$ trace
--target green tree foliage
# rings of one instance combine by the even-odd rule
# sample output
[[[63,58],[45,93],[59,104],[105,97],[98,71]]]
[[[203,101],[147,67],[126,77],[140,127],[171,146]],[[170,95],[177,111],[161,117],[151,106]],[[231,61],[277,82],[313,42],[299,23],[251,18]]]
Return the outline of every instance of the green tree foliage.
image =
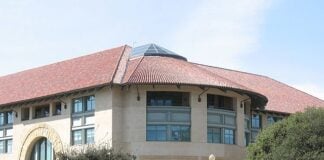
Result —
[[[91,146],[93,147],[88,147],[80,149],[80,148],[66,150],[62,152],[61,152],[56,155],[59,160],[134,160],[137,158],[136,157],[127,153],[119,152],[117,152],[113,149],[106,146]]]
[[[259,134],[255,143],[249,145],[248,150],[248,154],[247,159],[250,160],[324,160],[324,109],[318,109],[312,108],[303,113],[296,113],[281,121],[276,123],[269,127],[265,129]]]

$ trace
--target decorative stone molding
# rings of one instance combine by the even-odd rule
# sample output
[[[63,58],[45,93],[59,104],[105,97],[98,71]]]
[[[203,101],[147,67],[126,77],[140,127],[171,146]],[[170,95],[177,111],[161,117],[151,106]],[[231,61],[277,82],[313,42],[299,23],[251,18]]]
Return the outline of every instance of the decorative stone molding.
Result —
[[[33,146],[38,140],[42,138],[46,138],[52,143],[53,147],[55,153],[59,152],[63,150],[63,146],[60,138],[56,131],[48,125],[44,124],[37,124],[39,125],[35,125],[32,129],[30,129],[24,137],[22,143],[21,148],[19,151],[19,160],[27,160],[30,158],[33,147]]]

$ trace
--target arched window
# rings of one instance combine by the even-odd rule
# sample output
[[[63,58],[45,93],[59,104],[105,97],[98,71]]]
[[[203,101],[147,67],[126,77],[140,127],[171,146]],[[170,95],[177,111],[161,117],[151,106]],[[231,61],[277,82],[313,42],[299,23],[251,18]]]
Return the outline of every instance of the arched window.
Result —
[[[52,143],[46,138],[41,138],[41,139],[37,141],[33,148],[30,160],[54,160],[54,151],[52,145]]]

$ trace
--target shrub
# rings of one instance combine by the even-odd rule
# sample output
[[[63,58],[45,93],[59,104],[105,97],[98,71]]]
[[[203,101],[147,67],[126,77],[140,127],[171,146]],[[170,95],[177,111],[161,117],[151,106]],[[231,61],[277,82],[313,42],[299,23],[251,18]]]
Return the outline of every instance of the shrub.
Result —
[[[255,143],[249,145],[248,150],[248,154],[247,159],[250,160],[297,160],[305,159],[312,160],[324,160],[324,109],[318,109],[312,108],[307,110],[303,113],[297,113],[292,115],[286,119],[276,123],[269,127],[265,129],[259,134]]]

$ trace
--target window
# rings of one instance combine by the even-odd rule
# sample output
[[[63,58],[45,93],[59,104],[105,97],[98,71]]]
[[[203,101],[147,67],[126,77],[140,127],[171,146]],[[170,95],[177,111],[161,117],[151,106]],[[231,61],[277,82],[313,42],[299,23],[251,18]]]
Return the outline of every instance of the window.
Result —
[[[230,129],[224,129],[224,143],[227,144],[234,144],[234,130]]]
[[[250,133],[246,132],[245,131],[244,138],[245,142],[244,140],[246,146],[248,146],[250,141]]]
[[[8,111],[6,112],[0,112],[0,148],[0,154],[5,153],[11,153],[12,151],[12,141],[13,131],[12,127],[13,123],[13,113],[12,111]]]
[[[21,119],[22,121],[27,120],[29,120],[29,114],[30,116],[29,109],[30,108],[22,108],[21,112],[22,111]]]
[[[208,127],[208,143],[221,143],[221,128],[213,127]]]
[[[12,124],[13,122],[13,112],[7,112],[7,122],[8,124]]]
[[[189,106],[189,93],[185,92],[147,92],[147,113],[146,140],[149,141],[190,141],[191,125],[191,108],[187,106]]]
[[[234,139],[235,135],[234,134],[236,127],[236,114],[234,111],[224,110],[217,110],[208,108],[207,113],[207,137],[208,143],[220,143],[231,144],[235,144],[235,140]]]
[[[219,95],[207,94],[207,107],[209,108],[218,109],[233,110],[233,98],[231,97],[223,96]]]
[[[45,106],[41,106],[35,107],[35,111],[34,115],[35,113],[34,117],[35,119],[38,118],[48,117],[49,115],[49,105],[43,105]]]
[[[251,127],[255,129],[261,129],[261,115],[257,114],[253,114],[252,117],[252,122]]]
[[[7,140],[6,143],[6,152],[8,153],[12,153],[12,140]]]
[[[8,153],[12,153],[12,139],[3,139],[5,140],[0,140],[0,154]]]
[[[189,106],[189,93],[185,92],[156,92],[150,91],[148,92],[147,93],[147,106]]]
[[[85,97],[77,98],[73,100],[73,113],[74,113],[91,112],[95,110],[95,96],[87,96]]]
[[[4,125],[5,123],[5,113],[2,113],[1,111],[0,116],[0,125]]]
[[[274,124],[274,123],[279,121],[283,119],[280,117],[272,116],[268,116],[267,119],[267,124],[269,125]]]
[[[82,144],[82,130],[76,130],[72,132],[73,145]]]
[[[71,131],[72,129],[72,145],[83,144],[90,144],[94,143],[94,137],[95,133],[94,125],[95,121],[94,117],[95,105],[95,97],[93,96],[84,96],[86,97],[77,98],[73,100],[73,109],[71,121],[72,125]]]
[[[87,132],[85,132],[86,134],[86,144],[93,144],[94,142],[94,129],[92,128],[84,130]]]
[[[62,103],[60,102],[56,102],[58,103],[55,103],[53,114],[54,115],[61,115],[62,109]]]
[[[167,141],[167,126],[165,125],[148,125],[147,128],[147,134],[146,132],[147,141]]]
[[[184,125],[147,125],[147,129],[146,136],[147,141],[190,141],[190,126]]]
[[[75,127],[83,125],[82,124],[82,117],[75,117],[77,118],[72,118],[72,126]]]
[[[9,137],[7,136],[12,136],[13,134],[13,129],[11,128],[7,128],[6,131],[6,132],[5,136]]]
[[[184,126],[172,125],[171,128],[171,135],[170,140],[173,141],[190,141],[190,127],[188,126]]]
[[[86,107],[86,111],[93,111],[95,108],[95,100],[94,96],[90,96],[86,98],[87,102],[86,105],[87,103]]]
[[[74,109],[73,112],[75,113],[84,111],[83,110],[83,105],[82,98],[77,98],[79,99],[74,99]]]

